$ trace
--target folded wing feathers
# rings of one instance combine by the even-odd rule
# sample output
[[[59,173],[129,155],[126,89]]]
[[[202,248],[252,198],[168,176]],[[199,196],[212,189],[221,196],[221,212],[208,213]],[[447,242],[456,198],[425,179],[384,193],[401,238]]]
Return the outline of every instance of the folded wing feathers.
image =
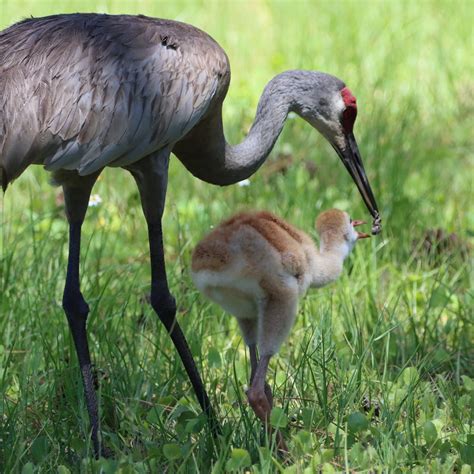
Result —
[[[39,131],[38,116],[37,118],[38,101],[29,96],[29,92],[25,85],[27,77],[26,72],[23,67],[19,67],[17,73],[14,78],[8,71],[4,73],[0,70],[0,92],[4,99],[0,104],[0,123],[2,124],[0,130],[0,162],[8,174],[10,169],[14,169],[17,165],[20,169],[24,165],[23,160],[31,148],[34,143]],[[23,137],[18,141],[17,136]]]
[[[78,22],[71,30],[68,17],[43,20],[41,27],[31,34],[20,31],[25,28],[31,33],[31,26],[35,21],[26,26],[18,25],[7,41],[18,38],[14,55],[9,55],[0,35],[0,82],[5,100],[0,99],[0,155],[16,162],[26,155],[34,142],[44,136],[53,136],[55,151],[44,158],[47,170],[78,169],[81,174],[91,173],[107,165],[121,166],[177,141],[201,119],[217,89],[218,77],[198,54],[189,52],[170,35],[167,39],[169,47],[163,45],[162,35],[156,25],[161,22],[136,19],[130,24],[126,18],[118,17],[117,25],[108,24],[106,29],[101,26],[104,18],[84,15],[82,22],[97,22],[85,38],[83,25]],[[4,70],[13,70],[15,86],[4,87],[8,74]],[[22,102],[21,115],[13,110],[10,105]],[[25,70],[22,77],[22,66],[17,64],[19,59]],[[24,134],[19,141],[19,129]]]

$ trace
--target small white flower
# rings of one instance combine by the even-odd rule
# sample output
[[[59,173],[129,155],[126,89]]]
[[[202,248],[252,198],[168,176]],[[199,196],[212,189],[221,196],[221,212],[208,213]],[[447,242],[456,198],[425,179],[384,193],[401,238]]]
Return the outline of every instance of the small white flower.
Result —
[[[250,185],[250,181],[249,179],[245,179],[237,183],[239,187],[245,187]]]
[[[296,118],[299,116],[294,112],[289,112],[288,117],[287,115],[288,119],[290,119],[291,120]]]
[[[90,197],[88,205],[90,207],[96,207],[102,203],[102,199],[101,199],[100,195],[96,194],[92,194]]]

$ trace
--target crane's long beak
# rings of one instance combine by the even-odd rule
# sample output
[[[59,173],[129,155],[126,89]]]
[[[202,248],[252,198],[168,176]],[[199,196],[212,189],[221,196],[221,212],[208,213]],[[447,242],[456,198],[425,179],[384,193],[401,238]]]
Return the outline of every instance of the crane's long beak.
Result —
[[[377,235],[381,230],[381,220],[377,204],[369,183],[362,161],[356,140],[352,132],[345,134],[346,146],[344,150],[342,150],[335,146],[334,147],[348,171],[352,177],[366,205],[374,220],[373,222],[372,233]]]

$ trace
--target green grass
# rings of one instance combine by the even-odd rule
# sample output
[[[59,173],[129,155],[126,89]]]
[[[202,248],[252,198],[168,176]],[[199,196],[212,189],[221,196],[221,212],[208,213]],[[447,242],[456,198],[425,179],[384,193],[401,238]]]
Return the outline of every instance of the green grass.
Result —
[[[473,196],[474,65],[472,56],[474,8],[471,2],[203,2],[101,1],[65,1],[1,0],[0,27],[26,16],[78,10],[140,13],[182,20],[197,25],[215,37],[229,54],[234,75],[224,109],[228,139],[239,142],[250,125],[262,87],[275,74],[289,68],[319,69],[342,77],[358,98],[359,116],[355,132],[384,220],[384,234],[358,245],[337,284],[308,294],[301,304],[298,319],[290,337],[271,365],[270,378],[278,407],[283,407],[292,462],[285,467],[271,453],[271,440],[262,439],[260,426],[244,401],[249,364],[235,321],[199,295],[188,276],[192,246],[215,224],[240,208],[269,208],[310,232],[317,212],[335,206],[348,210],[355,219],[368,216],[355,187],[331,148],[302,120],[289,120],[269,160],[246,187],[216,188],[194,179],[173,159],[164,223],[169,279],[179,306],[179,318],[225,431],[218,447],[213,447],[195,398],[168,337],[144,298],[150,288],[145,224],[131,177],[121,170],[106,170],[94,189],[103,203],[89,211],[83,234],[82,289],[92,308],[88,323],[92,356],[98,369],[103,427],[107,444],[115,450],[116,459],[93,461],[87,437],[88,423],[74,350],[60,303],[66,263],[67,229],[58,189],[49,187],[47,173],[37,167],[29,169],[0,200],[0,394],[0,472],[224,472],[238,466],[252,472],[443,472],[469,472],[474,464],[474,351],[472,288],[468,253],[474,231]],[[284,154],[293,156],[293,164],[284,172],[272,172],[272,165]],[[427,231],[438,228],[455,235],[437,245],[434,237],[428,242]]]

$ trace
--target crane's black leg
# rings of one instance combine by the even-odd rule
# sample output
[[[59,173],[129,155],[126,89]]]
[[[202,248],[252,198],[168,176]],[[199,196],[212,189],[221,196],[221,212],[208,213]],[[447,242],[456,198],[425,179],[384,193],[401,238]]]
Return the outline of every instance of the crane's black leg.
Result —
[[[82,377],[87,408],[91,425],[91,436],[96,458],[105,453],[101,450],[100,431],[97,398],[95,392],[86,329],[86,323],[89,312],[89,307],[80,290],[79,268],[80,258],[81,229],[87,208],[91,190],[98,175],[81,178],[71,173],[62,184],[64,192],[67,216],[69,224],[69,250],[66,282],[63,297],[63,306],[73,338],[77,354]]]
[[[161,222],[155,224],[149,223],[149,234],[151,265],[152,270],[151,303],[153,308],[166,328],[181,358],[186,371],[191,382],[199,402],[203,410],[208,416],[213,432],[217,433],[218,429],[217,421],[211,407],[210,402],[192,355],[184,335],[176,319],[176,303],[168,288],[164,259]]]
[[[136,180],[141,196],[142,205],[148,227],[151,267],[151,305],[167,330],[176,348],[193,387],[201,407],[208,417],[213,434],[219,433],[219,426],[192,355],[184,335],[176,319],[176,302],[169,290],[167,279],[164,256],[162,227],[161,220],[164,207],[167,184],[167,177],[169,158],[169,152],[164,151],[156,155],[148,157],[133,165],[128,168]]]

